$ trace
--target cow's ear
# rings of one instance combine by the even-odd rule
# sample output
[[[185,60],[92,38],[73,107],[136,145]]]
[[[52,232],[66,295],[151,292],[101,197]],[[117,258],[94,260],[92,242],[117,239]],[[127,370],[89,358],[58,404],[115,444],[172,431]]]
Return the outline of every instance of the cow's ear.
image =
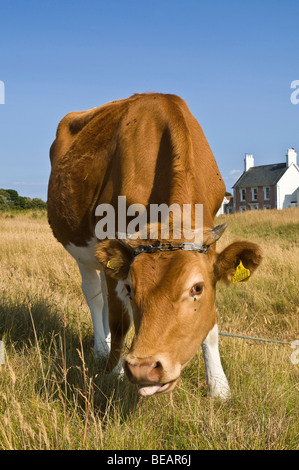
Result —
[[[109,240],[104,240],[98,244],[95,252],[97,260],[100,262],[103,267],[106,274],[110,276],[119,280],[124,280],[127,278],[130,267],[133,260],[133,249],[128,245],[124,241],[116,239]]]
[[[237,267],[241,261],[244,267],[250,271],[250,277],[259,265],[261,263],[263,254],[260,246],[254,243],[246,241],[237,241],[228,246],[220,253],[216,255],[217,257],[214,266],[214,272],[217,281],[221,280],[227,283],[231,282]]]

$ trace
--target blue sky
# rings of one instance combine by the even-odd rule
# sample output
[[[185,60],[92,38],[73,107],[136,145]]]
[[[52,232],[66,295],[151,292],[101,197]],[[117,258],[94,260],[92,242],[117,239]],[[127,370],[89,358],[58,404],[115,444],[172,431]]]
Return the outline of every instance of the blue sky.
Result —
[[[50,167],[48,154],[59,121],[68,111],[83,110],[116,99],[127,97],[136,92],[153,91],[177,94],[184,98],[203,129],[217,161],[228,190],[242,171],[244,154],[253,153],[257,165],[284,161],[287,148],[294,147],[299,151],[299,106],[291,103],[291,82],[299,79],[299,0],[202,1],[198,0],[58,0],[0,0],[0,79],[5,85],[5,104],[0,104],[0,187],[16,189],[23,196],[46,198]]]

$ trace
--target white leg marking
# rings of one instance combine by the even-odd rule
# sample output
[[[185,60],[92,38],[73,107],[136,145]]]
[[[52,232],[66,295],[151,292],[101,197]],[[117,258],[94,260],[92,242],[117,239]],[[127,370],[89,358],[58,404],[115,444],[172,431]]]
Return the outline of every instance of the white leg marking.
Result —
[[[82,279],[81,287],[84,294],[91,313],[94,330],[94,348],[97,355],[108,357],[110,349],[110,345],[106,343],[106,338],[102,314],[104,309],[104,302],[100,280],[96,270],[79,262],[78,264]]]
[[[82,282],[81,286],[91,313],[94,329],[94,347],[97,354],[108,356],[110,349],[110,334],[108,316],[107,288],[104,273],[101,273],[101,278],[100,280],[96,270],[101,270],[101,266],[95,257],[95,249],[98,242],[95,237],[88,242],[87,246],[82,247],[76,246],[71,243],[66,246],[67,251],[72,255],[77,262],[82,278]]]
[[[102,315],[103,319],[103,324],[106,341],[110,343],[111,341],[110,337],[109,318],[108,297],[108,291],[106,281],[105,273],[102,271],[100,273],[100,279],[101,285],[104,304],[103,309]]]
[[[109,324],[108,293],[106,281],[104,272],[100,272],[100,279],[96,271],[101,271],[101,266],[94,254],[97,243],[97,238],[92,238],[86,247],[80,247],[70,244],[66,246],[67,251],[72,255],[77,262],[82,278],[82,282],[81,286],[91,313],[94,329],[94,348],[98,355],[103,355],[108,356],[110,351],[111,343],[111,338]],[[124,283],[120,281],[116,288],[116,294],[121,299],[128,311],[131,319],[133,318],[131,304],[124,287]],[[124,374],[121,359],[112,372],[121,376]]]
[[[209,333],[205,340],[202,344],[202,349],[205,363],[207,382],[210,394],[215,397],[226,399],[230,397],[230,391],[227,379],[224,373],[221,363],[218,346],[218,328],[217,323]]]
[[[111,372],[111,373],[119,376],[119,378],[125,377],[124,376],[124,371],[122,363],[122,360],[120,359],[116,366],[114,368]]]

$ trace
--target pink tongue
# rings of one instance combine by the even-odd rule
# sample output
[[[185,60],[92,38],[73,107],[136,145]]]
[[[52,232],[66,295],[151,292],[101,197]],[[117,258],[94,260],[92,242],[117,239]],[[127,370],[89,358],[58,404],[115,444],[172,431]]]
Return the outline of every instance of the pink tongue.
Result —
[[[161,385],[152,385],[154,386],[149,386],[140,388],[139,390],[139,394],[144,397],[150,396],[152,395],[161,388]]]

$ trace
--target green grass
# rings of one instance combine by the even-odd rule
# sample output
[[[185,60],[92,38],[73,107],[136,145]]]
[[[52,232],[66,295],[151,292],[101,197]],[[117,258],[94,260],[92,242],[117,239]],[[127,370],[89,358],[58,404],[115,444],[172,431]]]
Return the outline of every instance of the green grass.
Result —
[[[134,386],[104,373],[105,363],[93,359],[93,333],[90,315],[80,288],[80,279],[76,264],[52,236],[45,215],[37,217],[30,213],[14,214],[13,218],[0,213],[0,332],[6,348],[6,362],[0,369],[0,449],[149,449],[160,450],[225,449],[299,449],[298,411],[299,365],[291,362],[292,347],[286,345],[270,344],[220,336],[221,359],[231,387],[232,398],[225,402],[210,398],[206,392],[204,363],[200,351],[183,373],[182,384],[171,395],[157,396],[147,399],[140,398]],[[299,248],[297,238],[299,226],[299,209],[238,214],[219,218],[217,224],[226,221],[229,225],[219,244],[219,250],[234,239],[245,238],[262,244],[265,256],[263,263],[250,282],[228,287],[220,284],[217,289],[217,306],[220,331],[291,341],[298,339],[298,270]]]

